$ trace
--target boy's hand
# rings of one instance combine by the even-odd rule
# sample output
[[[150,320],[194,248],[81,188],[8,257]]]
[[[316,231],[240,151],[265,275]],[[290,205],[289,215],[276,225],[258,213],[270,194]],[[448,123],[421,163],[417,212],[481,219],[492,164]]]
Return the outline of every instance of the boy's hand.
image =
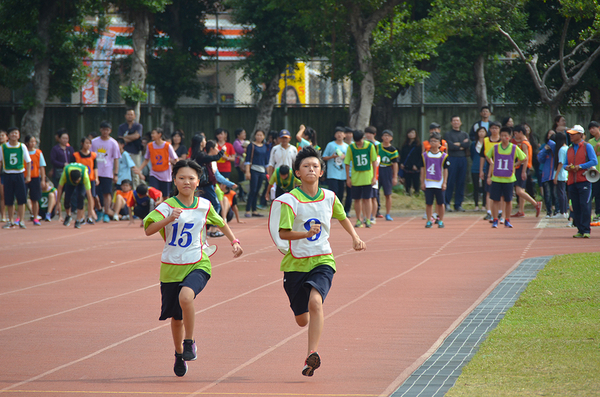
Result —
[[[490,185],[492,184],[492,181],[490,176],[488,176],[487,180],[487,184]]]
[[[399,185],[398,184],[398,180],[397,176],[394,176],[392,180],[392,182],[393,186]]]
[[[422,181],[420,185],[421,186],[421,190],[424,191],[426,191],[426,187],[423,181]]]
[[[445,191],[447,189],[447,185],[445,181],[442,185],[442,191]]]
[[[481,180],[485,180],[484,172],[482,170],[479,174],[479,177]]]
[[[366,243],[361,240],[360,238],[356,237],[354,238],[353,239],[353,249],[357,251],[362,251],[366,250]]]
[[[240,244],[236,242],[232,245],[232,249],[235,259],[243,254],[243,250]]]
[[[178,219],[182,212],[182,209],[180,208],[174,208],[172,213],[171,214],[168,219],[169,219],[170,222],[173,222]]]
[[[352,183],[350,178],[347,178],[346,183],[346,185],[350,188],[352,187]]]
[[[320,231],[321,225],[316,223],[315,223],[311,225],[311,227],[306,233],[307,238],[309,238],[319,233]]]
[[[523,172],[522,170],[521,176],[523,180],[527,179],[527,172],[524,166],[523,168]]]

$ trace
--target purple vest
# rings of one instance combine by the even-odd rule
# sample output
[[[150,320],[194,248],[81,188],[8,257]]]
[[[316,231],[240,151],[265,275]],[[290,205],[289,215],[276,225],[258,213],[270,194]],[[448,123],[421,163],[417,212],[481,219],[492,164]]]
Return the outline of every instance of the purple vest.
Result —
[[[434,157],[434,158],[427,156],[428,151],[423,154],[426,176],[425,174],[425,179],[429,181],[438,182],[442,180],[443,176],[443,164],[448,154],[442,152],[442,155],[438,158]]]
[[[499,144],[494,146],[494,164],[493,175],[497,177],[510,177],[513,175],[514,167],[514,159],[516,147],[513,143],[512,150],[510,154],[499,154],[498,147],[502,144]]]

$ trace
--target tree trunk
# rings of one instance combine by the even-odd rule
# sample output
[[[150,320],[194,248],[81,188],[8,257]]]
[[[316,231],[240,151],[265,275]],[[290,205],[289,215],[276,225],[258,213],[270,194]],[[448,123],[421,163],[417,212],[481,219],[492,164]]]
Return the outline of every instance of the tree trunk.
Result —
[[[146,55],[147,44],[149,37],[150,15],[147,11],[140,10],[132,13],[132,22],[134,26],[134,30],[132,36],[132,45],[133,49],[131,70],[130,75],[130,81],[136,84],[143,90],[145,90],[145,82],[147,74]],[[135,106],[136,121],[139,121],[141,104],[138,101]]]
[[[174,133],[174,128],[175,110],[171,108],[164,106],[162,107],[161,116],[161,128],[166,132],[170,134]]]
[[[260,99],[257,104],[257,119],[254,127],[254,131],[261,130],[267,134],[270,129],[272,117],[272,113],[279,90],[279,84],[280,74],[278,73],[268,84]]]
[[[591,120],[598,121],[600,122],[600,87],[589,87],[588,90],[590,93],[590,98],[592,105],[592,115]]]
[[[360,36],[355,36],[357,55],[357,59],[358,69],[362,77],[358,94],[359,98],[354,113],[350,113],[350,126],[351,128],[364,130],[370,123],[372,109],[374,97],[375,86],[372,66],[371,61],[370,42],[369,44],[370,32],[361,32]]]
[[[48,53],[51,38],[50,31],[50,26],[55,14],[55,2],[50,2],[40,7],[40,19],[38,25],[37,34],[43,47],[40,52],[35,51],[33,56],[34,62],[34,75],[32,81],[35,105],[28,109],[23,116],[21,122],[21,132],[22,136],[29,135],[35,136],[39,142],[44,115],[46,101],[49,95],[50,75],[50,56]]]
[[[485,66],[485,54],[480,54],[477,58],[474,63],[475,89],[476,96],[478,108],[479,109],[484,106],[488,106],[487,91],[484,66]]]

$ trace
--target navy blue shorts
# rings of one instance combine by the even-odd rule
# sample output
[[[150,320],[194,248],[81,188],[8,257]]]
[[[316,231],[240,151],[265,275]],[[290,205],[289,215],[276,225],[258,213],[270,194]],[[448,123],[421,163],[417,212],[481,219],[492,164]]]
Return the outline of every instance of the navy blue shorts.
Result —
[[[103,177],[99,177],[99,183],[96,188],[97,193],[99,198],[101,199],[101,204],[103,199],[104,195],[112,195],[112,192],[113,178]]]
[[[393,181],[393,171],[391,166],[383,167],[379,166],[379,184],[382,189],[383,187],[384,195],[389,197],[392,193]]]
[[[506,202],[510,202],[512,200],[514,183],[501,183],[492,181],[490,192],[490,199],[497,202],[501,201],[502,196]]]
[[[42,196],[41,187],[41,182],[39,177],[34,177],[36,178],[31,178],[30,182],[26,184],[26,190],[29,197],[32,201],[38,201],[40,200]]]
[[[96,194],[96,182],[93,180],[91,180],[90,183],[91,188],[90,189],[92,197],[97,197]]]
[[[525,179],[524,181],[521,177],[522,169],[522,167],[515,169],[515,173],[516,181],[514,184],[515,187],[520,187],[524,189],[526,188],[526,184],[527,180]]]
[[[162,301],[161,314],[159,320],[165,320],[171,317],[176,320],[181,320],[183,319],[181,307],[179,301],[179,295],[182,287],[188,287],[194,291],[194,297],[196,297],[205,287],[211,275],[200,269],[195,269],[186,276],[182,282],[162,283],[161,281],[161,293]]]
[[[426,188],[425,193],[425,199],[426,205],[433,205],[434,199],[434,197],[437,204],[437,205],[441,205],[444,204],[444,193],[442,189],[438,188]]]
[[[323,303],[331,287],[334,271],[332,267],[327,265],[321,265],[316,267],[309,272],[284,272],[283,286],[290,302],[290,306],[295,316],[297,316],[308,312],[308,307],[311,290],[314,288],[320,293]]]
[[[26,204],[27,198],[25,181],[24,177],[24,173],[4,173],[4,201],[6,206],[14,206],[14,198],[16,197],[18,205],[22,205]]]
[[[371,185],[355,186],[353,185],[351,189],[352,189],[352,198],[353,200],[364,199],[371,199],[372,197],[372,193],[373,189]]]
[[[165,199],[170,197],[171,189],[172,182],[164,181],[162,181],[153,176],[149,176],[149,185],[161,191]]]

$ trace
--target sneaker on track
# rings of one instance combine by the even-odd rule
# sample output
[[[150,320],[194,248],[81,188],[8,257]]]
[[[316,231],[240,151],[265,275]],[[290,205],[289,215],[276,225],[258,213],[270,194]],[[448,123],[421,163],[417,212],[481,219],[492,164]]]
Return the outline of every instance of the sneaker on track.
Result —
[[[485,217],[482,219],[490,221],[492,220],[492,218],[491,214],[487,213]]]
[[[76,220],[75,223],[74,228],[80,229],[81,227],[82,222],[78,220]]]
[[[36,226],[41,226],[41,224],[39,220],[38,219],[34,219],[33,221],[33,225]]]
[[[432,222],[430,221],[428,221],[425,226],[425,228],[431,228],[432,226]]]
[[[438,220],[437,225],[438,223],[438,228],[444,228],[445,226],[443,222],[444,221]]]
[[[95,223],[95,221],[90,217],[88,217],[86,221],[87,224],[94,225]]]
[[[365,219],[365,227],[367,228],[371,228],[372,226],[373,221],[372,223],[371,221],[367,219],[366,221]]]
[[[317,352],[311,352],[311,354],[306,358],[305,363],[302,373],[305,376],[309,376],[307,377],[313,376],[315,370],[319,368],[321,363],[320,357]]]
[[[11,222],[7,222],[2,228],[4,229],[8,229],[12,228],[13,224]]]
[[[359,220],[358,219],[355,225],[355,228],[362,228],[363,226],[362,222]]]
[[[576,233],[578,234],[573,235],[573,238],[583,238],[584,236],[584,235],[580,233]]]
[[[506,228],[513,228],[513,226],[510,222],[509,220],[506,220],[504,225],[505,225]]]
[[[535,206],[536,213],[536,217],[539,217],[542,206],[542,202],[540,200]]]
[[[388,221],[393,221],[393,219],[388,213],[385,217],[385,220]]]
[[[22,221],[21,220],[18,224],[21,229],[26,229],[26,226],[24,222]]]
[[[498,228],[498,220],[496,219],[494,219],[492,223],[492,228]]]
[[[63,223],[64,226],[69,226],[71,222],[71,218],[72,219],[70,215],[66,215],[65,219]]]
[[[183,352],[182,356],[185,361],[193,361],[197,359],[197,350],[196,345],[194,340],[190,339],[184,339],[183,344]]]
[[[182,356],[182,354],[176,353],[175,354],[174,373],[179,377],[183,377],[187,372],[188,367]]]

